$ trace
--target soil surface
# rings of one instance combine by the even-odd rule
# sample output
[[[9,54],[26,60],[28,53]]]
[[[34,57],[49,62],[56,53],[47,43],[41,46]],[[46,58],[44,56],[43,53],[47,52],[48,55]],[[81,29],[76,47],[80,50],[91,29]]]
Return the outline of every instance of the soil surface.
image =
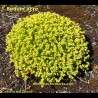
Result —
[[[0,92],[3,93],[14,93],[12,92],[20,93],[24,92],[37,93],[97,93],[98,91],[98,5],[4,5],[0,5],[0,74]],[[33,85],[32,87],[32,81],[33,83],[34,79],[30,79],[33,77],[29,77],[31,78],[27,80],[29,81],[24,81],[21,77],[19,78],[16,77],[14,73],[14,68],[13,64],[9,62],[9,54],[5,52],[6,44],[5,42],[6,36],[10,31],[12,27],[12,25],[14,25],[19,18],[36,13],[44,11],[42,12],[48,11],[55,12],[66,17],[68,17],[72,20],[80,24],[84,31],[85,29],[86,38],[87,36],[87,41],[89,41],[90,56],[91,56],[90,58],[91,68],[85,73],[80,73],[75,79],[71,80],[70,81],[68,85],[59,85],[51,86],[47,85],[42,88],[41,89],[40,85]],[[12,11],[12,12],[8,10],[9,6],[10,8],[14,7],[18,7],[25,8],[25,10],[23,11]],[[32,10],[28,11],[27,8],[31,8],[32,6]],[[37,11],[36,9],[37,7]]]

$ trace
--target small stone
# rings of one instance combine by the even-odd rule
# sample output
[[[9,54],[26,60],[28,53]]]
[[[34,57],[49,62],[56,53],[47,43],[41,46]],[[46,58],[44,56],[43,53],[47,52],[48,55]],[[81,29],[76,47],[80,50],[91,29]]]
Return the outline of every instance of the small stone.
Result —
[[[94,46],[97,44],[95,41],[91,44]]]
[[[9,91],[12,91],[14,89],[9,89]]]
[[[95,11],[92,12],[95,14]]]
[[[93,93],[95,91],[90,91]]]
[[[71,93],[69,90],[68,93]]]
[[[98,22],[96,22],[97,27],[98,26]]]
[[[63,93],[67,93],[67,91],[63,91]]]
[[[11,75],[9,78],[11,79]]]
[[[86,71],[85,73],[88,77],[90,75],[89,72]]]
[[[82,88],[83,87],[79,87],[80,91]]]
[[[0,69],[0,73],[2,71],[1,67]]]
[[[67,87],[64,87],[64,90],[67,90]]]
[[[88,79],[87,83],[89,84],[90,82]]]
[[[5,75],[5,73],[1,74],[4,75]]]
[[[57,90],[56,93],[59,93]]]
[[[89,71],[90,76],[92,73],[92,71]]]
[[[91,76],[93,79],[95,77],[93,73]]]
[[[72,83],[74,83],[78,80],[75,79],[73,79]]]
[[[98,93],[98,90],[95,91]]]
[[[86,92],[88,93],[90,91],[87,90]]]

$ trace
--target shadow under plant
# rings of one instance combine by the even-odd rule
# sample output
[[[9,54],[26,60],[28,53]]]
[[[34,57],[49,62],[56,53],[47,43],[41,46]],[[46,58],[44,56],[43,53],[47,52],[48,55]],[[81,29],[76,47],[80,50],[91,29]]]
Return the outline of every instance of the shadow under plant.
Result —
[[[0,12],[0,47],[0,73],[1,71],[0,78],[0,93],[5,92],[20,91],[20,92],[24,90],[35,93],[83,93],[93,93],[98,92],[98,66],[97,68],[98,62],[98,6],[96,5],[34,5],[36,6],[28,5],[8,5],[11,7],[15,6],[18,7],[38,7],[38,11],[32,12],[25,12],[27,11],[21,12],[9,12],[6,10],[7,6]],[[34,77],[35,76],[30,76],[30,77],[27,82],[27,85],[20,76],[20,78],[17,78],[14,73],[14,67],[12,63],[10,65],[9,58],[9,54],[5,52],[6,45],[5,40],[5,38],[8,33],[11,29],[12,25],[15,24],[18,19],[18,18],[27,16],[28,15],[35,13],[41,12],[42,11],[48,11],[55,12],[66,17],[68,17],[72,20],[79,23],[81,27],[85,30],[86,34],[87,41],[89,41],[89,46],[88,46],[91,52],[90,53],[91,59],[90,57],[91,66],[89,70],[90,71],[85,72],[85,73],[80,70],[80,73],[78,74],[74,80],[71,80],[69,81],[73,84],[69,85],[65,85],[49,86],[49,85],[42,88],[38,85],[33,85],[32,87],[32,82],[37,81],[39,80]],[[70,80],[66,80],[67,82]],[[1,10],[1,5],[0,8]],[[34,79],[31,79],[32,78]]]

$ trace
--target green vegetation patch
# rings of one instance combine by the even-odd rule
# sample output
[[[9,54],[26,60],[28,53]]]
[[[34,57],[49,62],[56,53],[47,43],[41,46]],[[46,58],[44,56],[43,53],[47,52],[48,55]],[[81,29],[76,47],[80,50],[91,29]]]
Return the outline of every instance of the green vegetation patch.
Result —
[[[61,80],[66,76],[68,76],[70,79],[77,75],[79,69],[86,70],[87,70],[90,64],[89,63],[89,57],[88,42],[86,42],[85,33],[81,28],[78,23],[76,23],[72,21],[68,18],[55,13],[47,12],[39,12],[41,13],[31,15],[24,18],[19,18],[19,19],[15,25],[14,25],[9,33],[6,37],[6,42],[7,48],[6,46],[6,51],[10,53],[10,62],[14,62],[15,69],[15,73],[17,77],[21,76],[25,79],[29,78],[28,77],[28,74],[31,74],[35,76],[35,77],[39,77],[41,86],[42,85],[44,85],[44,83],[60,83]]]

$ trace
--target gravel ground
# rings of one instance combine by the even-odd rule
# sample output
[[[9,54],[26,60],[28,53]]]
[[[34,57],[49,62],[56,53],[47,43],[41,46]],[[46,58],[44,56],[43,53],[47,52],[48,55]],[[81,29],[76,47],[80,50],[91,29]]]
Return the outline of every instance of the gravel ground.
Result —
[[[98,5],[6,5],[4,6],[0,5],[0,74],[0,93],[12,93],[14,92],[19,93],[23,92],[38,93],[97,93],[98,91],[98,51]],[[85,30],[87,38],[90,44],[89,43],[89,48],[91,52],[90,54],[91,56],[90,63],[91,61],[91,67],[89,71],[85,73],[81,72],[80,73],[74,80],[71,80],[69,84],[72,84],[70,85],[63,85],[49,86],[49,85],[42,88],[38,85],[33,85],[32,87],[32,83],[34,80],[32,76],[27,80],[29,81],[24,81],[21,77],[19,78],[16,77],[14,73],[14,67],[12,63],[10,65],[9,58],[9,54],[5,52],[6,44],[5,45],[5,40],[6,34],[8,34],[11,29],[12,25],[15,24],[18,19],[18,18],[37,13],[43,11],[48,11],[55,12],[59,14],[70,18],[74,21],[79,23],[81,27]],[[36,8],[39,10],[26,11],[28,10],[20,11],[16,11],[10,12],[6,9],[9,7],[19,7],[27,9],[28,8]],[[35,80],[36,82],[36,79]]]

